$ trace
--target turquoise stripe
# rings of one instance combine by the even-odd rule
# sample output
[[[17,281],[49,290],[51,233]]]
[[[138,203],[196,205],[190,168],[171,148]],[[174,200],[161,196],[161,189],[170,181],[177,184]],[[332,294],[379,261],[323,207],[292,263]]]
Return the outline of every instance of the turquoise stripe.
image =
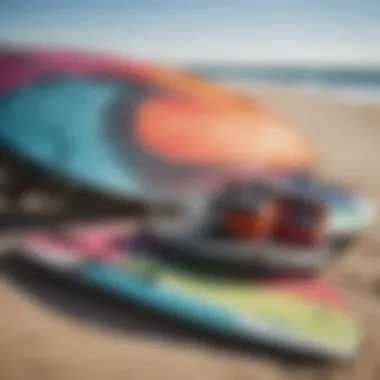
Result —
[[[117,160],[116,153],[105,143],[104,130],[107,105],[117,97],[121,89],[121,85],[113,82],[102,82],[84,78],[57,78],[46,83],[34,84],[2,97],[0,101],[0,137],[21,151],[31,159],[49,168],[66,172],[69,176],[88,184],[113,191],[139,194],[141,189],[136,180],[127,170],[128,163],[124,162],[124,169]],[[69,143],[69,160],[62,160],[62,144],[66,139]]]
[[[241,319],[234,313],[226,309],[205,303],[198,299],[160,286],[159,284],[153,283],[131,274],[121,269],[99,264],[85,264],[79,270],[79,275],[82,281],[88,283],[120,296],[130,298],[150,308],[158,309],[163,312],[195,322],[214,329],[241,335],[244,331],[242,328]]]
[[[345,349],[345,346],[333,345],[315,340],[279,323],[274,323],[258,317],[240,314],[228,309],[178,291],[173,288],[166,287],[157,282],[153,282],[134,275],[125,269],[94,263],[87,263],[78,268],[77,274],[81,281],[127,300],[132,300],[148,308],[193,324],[217,332],[240,338],[264,342],[301,350],[313,350],[330,352],[333,354]]]

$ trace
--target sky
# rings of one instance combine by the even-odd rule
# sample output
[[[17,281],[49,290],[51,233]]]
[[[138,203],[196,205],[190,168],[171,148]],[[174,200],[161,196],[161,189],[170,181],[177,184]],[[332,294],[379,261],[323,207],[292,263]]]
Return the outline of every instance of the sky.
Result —
[[[120,53],[140,58],[175,63],[281,63],[371,65],[380,66],[380,0],[164,0],[0,0],[0,41],[24,44],[86,48]]]

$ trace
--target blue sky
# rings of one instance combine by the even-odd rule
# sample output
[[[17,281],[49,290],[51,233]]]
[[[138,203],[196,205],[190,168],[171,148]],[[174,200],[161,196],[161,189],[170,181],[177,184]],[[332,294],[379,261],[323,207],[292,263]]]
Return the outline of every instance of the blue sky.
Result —
[[[178,63],[189,62],[279,62],[380,65],[380,0],[191,0],[50,0],[0,0],[0,40],[23,43],[85,47],[128,54],[139,57]]]

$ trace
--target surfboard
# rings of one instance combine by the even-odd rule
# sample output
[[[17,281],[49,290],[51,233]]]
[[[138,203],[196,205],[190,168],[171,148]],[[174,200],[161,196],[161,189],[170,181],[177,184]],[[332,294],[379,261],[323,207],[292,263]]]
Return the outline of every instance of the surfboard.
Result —
[[[108,192],[152,197],[170,190],[175,193],[207,187],[218,178],[232,172],[244,170],[251,172],[263,170],[294,170],[308,165],[312,158],[311,149],[303,137],[284,121],[250,98],[175,70],[133,60],[76,52],[26,50],[22,51],[0,51],[0,138],[28,159],[46,168],[63,173],[69,179]]]
[[[312,148],[302,135],[280,117],[271,112],[250,97],[233,92],[223,87],[174,69],[129,59],[85,52],[46,50],[12,50],[8,48],[0,50],[0,142],[27,161],[52,173],[58,174],[69,182],[102,193],[151,202],[162,199],[173,201],[194,195],[199,196],[216,189],[222,179],[238,176],[252,176],[271,173],[292,174],[309,170],[314,160]],[[328,200],[331,211],[331,230],[336,234],[355,232],[371,223],[373,205],[351,194],[351,200],[340,207],[336,200]]]
[[[75,237],[68,231],[65,239],[61,240],[47,232],[25,236],[20,245],[19,254],[22,258],[33,261],[51,270],[68,275],[76,281],[101,290],[109,294],[138,304],[148,309],[153,313],[158,313],[224,336],[231,337],[247,342],[260,343],[304,355],[311,355],[324,358],[345,359],[352,357],[356,351],[360,340],[356,323],[344,298],[334,286],[318,279],[304,280],[291,278],[279,280],[269,280],[241,279],[236,277],[220,276],[172,265],[165,261],[155,259],[151,255],[136,248],[135,233],[130,231],[123,235],[123,241],[129,242],[129,247],[122,249],[115,239],[120,230],[101,233],[97,226],[93,231],[87,228],[87,232]],[[94,235],[103,237],[91,249],[85,248],[90,236]]]

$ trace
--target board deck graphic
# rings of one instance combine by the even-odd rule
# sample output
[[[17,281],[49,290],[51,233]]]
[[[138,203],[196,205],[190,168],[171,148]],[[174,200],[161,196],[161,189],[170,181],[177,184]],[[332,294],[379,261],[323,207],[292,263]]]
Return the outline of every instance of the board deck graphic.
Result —
[[[162,198],[176,199],[194,194],[202,196],[228,177],[249,176],[265,173],[291,174],[309,169],[314,161],[314,154],[308,142],[286,122],[251,98],[182,72],[147,63],[92,53],[48,50],[14,50],[0,48],[0,138],[3,144],[13,149],[26,160],[49,171],[60,174],[70,182],[77,183],[101,193],[149,200]],[[370,224],[373,218],[373,206],[353,194],[336,197],[324,192],[331,214],[331,231],[335,234],[353,233]]]
[[[69,178],[97,188],[119,193],[148,193],[152,183],[159,187],[182,190],[192,183],[194,187],[209,186],[211,180],[242,169],[254,172],[258,170],[291,170],[309,165],[312,158],[311,148],[299,133],[252,99],[171,69],[165,69],[149,64],[85,53],[42,51],[0,51],[0,135],[5,142],[19,151],[27,158],[45,167],[62,172]]]
[[[92,248],[90,257],[80,239],[76,239],[77,248],[75,252],[57,239],[52,239],[48,233],[37,236],[25,236],[21,244],[20,255],[56,271],[63,267],[73,278],[109,293],[138,303],[150,309],[218,333],[272,345],[293,351],[338,358],[347,358],[354,354],[358,343],[358,335],[355,323],[351,316],[348,305],[334,287],[317,279],[305,280],[297,279],[260,281],[223,277],[173,266],[159,260],[154,259],[133,245],[134,233],[122,234],[127,239],[130,250],[114,250],[115,254],[111,257],[103,249],[107,244],[111,252],[116,247],[121,247],[115,241],[115,233],[109,230],[103,235],[104,242],[100,249]],[[87,230],[82,236],[86,240],[91,231]],[[50,255],[57,260],[46,259]],[[71,259],[65,262],[65,255]],[[43,256],[38,256],[38,252],[43,252]]]

